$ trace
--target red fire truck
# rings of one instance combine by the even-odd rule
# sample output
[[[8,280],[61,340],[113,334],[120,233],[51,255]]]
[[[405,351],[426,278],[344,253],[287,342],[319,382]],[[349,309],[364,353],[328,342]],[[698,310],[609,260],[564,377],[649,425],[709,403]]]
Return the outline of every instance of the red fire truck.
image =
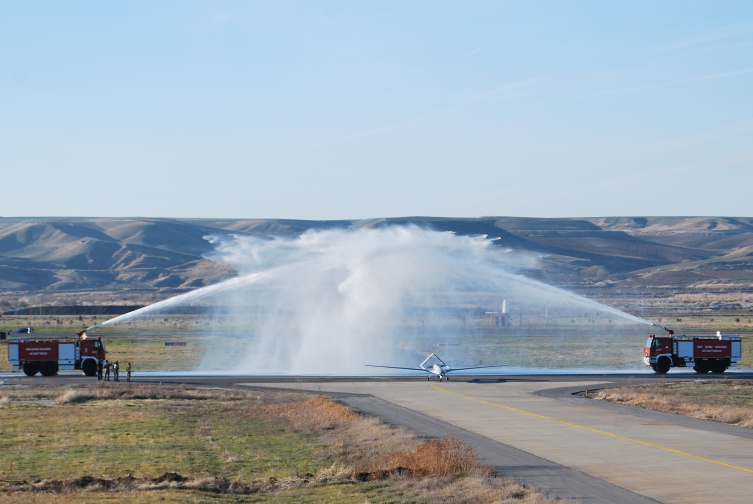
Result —
[[[723,373],[730,367],[736,367],[741,357],[741,337],[736,335],[724,336],[718,331],[716,337],[675,337],[673,331],[663,328],[668,331],[668,336],[660,336],[650,335],[644,349],[644,363],[652,368],[656,373],[663,374],[668,372],[671,367],[691,367],[698,373]]]
[[[59,370],[68,370],[81,369],[86,376],[96,376],[97,368],[97,359],[106,359],[106,352],[104,342],[100,338],[88,338],[83,331],[75,338],[62,340],[42,337],[29,334],[23,337],[11,337],[8,342],[8,361],[13,367],[13,371],[22,370],[28,376],[35,376],[38,372],[45,376],[55,376]]]

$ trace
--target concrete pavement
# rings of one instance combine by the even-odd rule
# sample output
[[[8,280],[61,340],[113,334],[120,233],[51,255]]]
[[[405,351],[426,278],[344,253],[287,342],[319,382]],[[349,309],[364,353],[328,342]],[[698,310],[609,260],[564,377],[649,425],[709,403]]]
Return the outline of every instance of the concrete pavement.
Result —
[[[420,381],[400,382],[386,381],[295,383],[295,389],[346,394],[368,394],[487,438],[661,502],[670,503],[706,503],[710,502],[751,503],[753,492],[753,440],[711,430],[695,428],[633,414],[564,401],[534,393],[543,389],[568,386],[567,382],[499,382],[489,383]],[[577,381],[572,386],[595,388],[604,382]],[[257,383],[253,386],[291,388],[291,383]]]

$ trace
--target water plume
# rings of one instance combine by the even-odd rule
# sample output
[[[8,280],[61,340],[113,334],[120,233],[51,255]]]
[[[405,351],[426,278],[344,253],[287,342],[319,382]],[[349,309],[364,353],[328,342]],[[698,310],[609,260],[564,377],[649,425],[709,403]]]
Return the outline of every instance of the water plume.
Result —
[[[238,271],[238,277],[168,299],[107,321],[99,326],[109,325],[174,307],[204,302],[251,321],[242,335],[253,340],[252,350],[246,354],[233,356],[234,365],[242,370],[305,374],[364,372],[363,364],[406,361],[423,350],[420,342],[445,340],[479,333],[485,310],[499,309],[499,301],[504,298],[521,317],[546,307],[563,314],[587,310],[642,324],[651,322],[522,275],[524,271],[538,268],[537,255],[503,248],[485,237],[458,236],[448,232],[438,232],[411,226],[352,230],[309,231],[296,238],[266,238],[243,236],[212,238],[216,250],[209,258],[230,265]]]

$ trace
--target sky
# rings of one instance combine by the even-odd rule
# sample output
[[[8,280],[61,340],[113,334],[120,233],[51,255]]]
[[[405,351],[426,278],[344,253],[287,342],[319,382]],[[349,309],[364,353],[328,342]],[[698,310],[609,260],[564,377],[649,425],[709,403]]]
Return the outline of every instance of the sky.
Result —
[[[56,216],[344,219],[425,215],[468,217],[496,215],[544,217],[696,215],[753,217],[753,1],[520,1],[516,2],[370,1],[233,2],[227,1],[66,2],[25,0],[0,2],[0,194],[4,195],[0,216]]]

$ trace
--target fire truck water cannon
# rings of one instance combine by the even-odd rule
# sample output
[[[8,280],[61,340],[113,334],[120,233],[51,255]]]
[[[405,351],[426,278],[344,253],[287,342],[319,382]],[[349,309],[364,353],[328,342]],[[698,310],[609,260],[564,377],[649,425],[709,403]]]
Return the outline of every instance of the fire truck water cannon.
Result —
[[[97,362],[106,358],[106,349],[101,337],[88,338],[85,330],[77,333],[78,338],[68,339],[47,338],[27,335],[23,337],[11,338],[8,343],[8,361],[14,371],[22,370],[28,376],[33,376],[40,372],[43,376],[54,376],[61,370],[81,370],[87,376],[95,376],[97,372]]]
[[[692,367],[697,373],[702,374],[710,372],[719,374],[724,373],[729,367],[736,367],[741,358],[741,337],[737,335],[723,335],[718,331],[716,337],[688,337],[684,335],[674,337],[674,331],[657,324],[651,324],[666,331],[669,336],[660,336],[650,335],[644,348],[644,363],[653,369],[655,373],[664,374],[672,367]]]
[[[674,331],[658,324],[654,323],[651,325],[659,328],[667,332],[668,332],[669,335],[672,336],[674,335]]]

